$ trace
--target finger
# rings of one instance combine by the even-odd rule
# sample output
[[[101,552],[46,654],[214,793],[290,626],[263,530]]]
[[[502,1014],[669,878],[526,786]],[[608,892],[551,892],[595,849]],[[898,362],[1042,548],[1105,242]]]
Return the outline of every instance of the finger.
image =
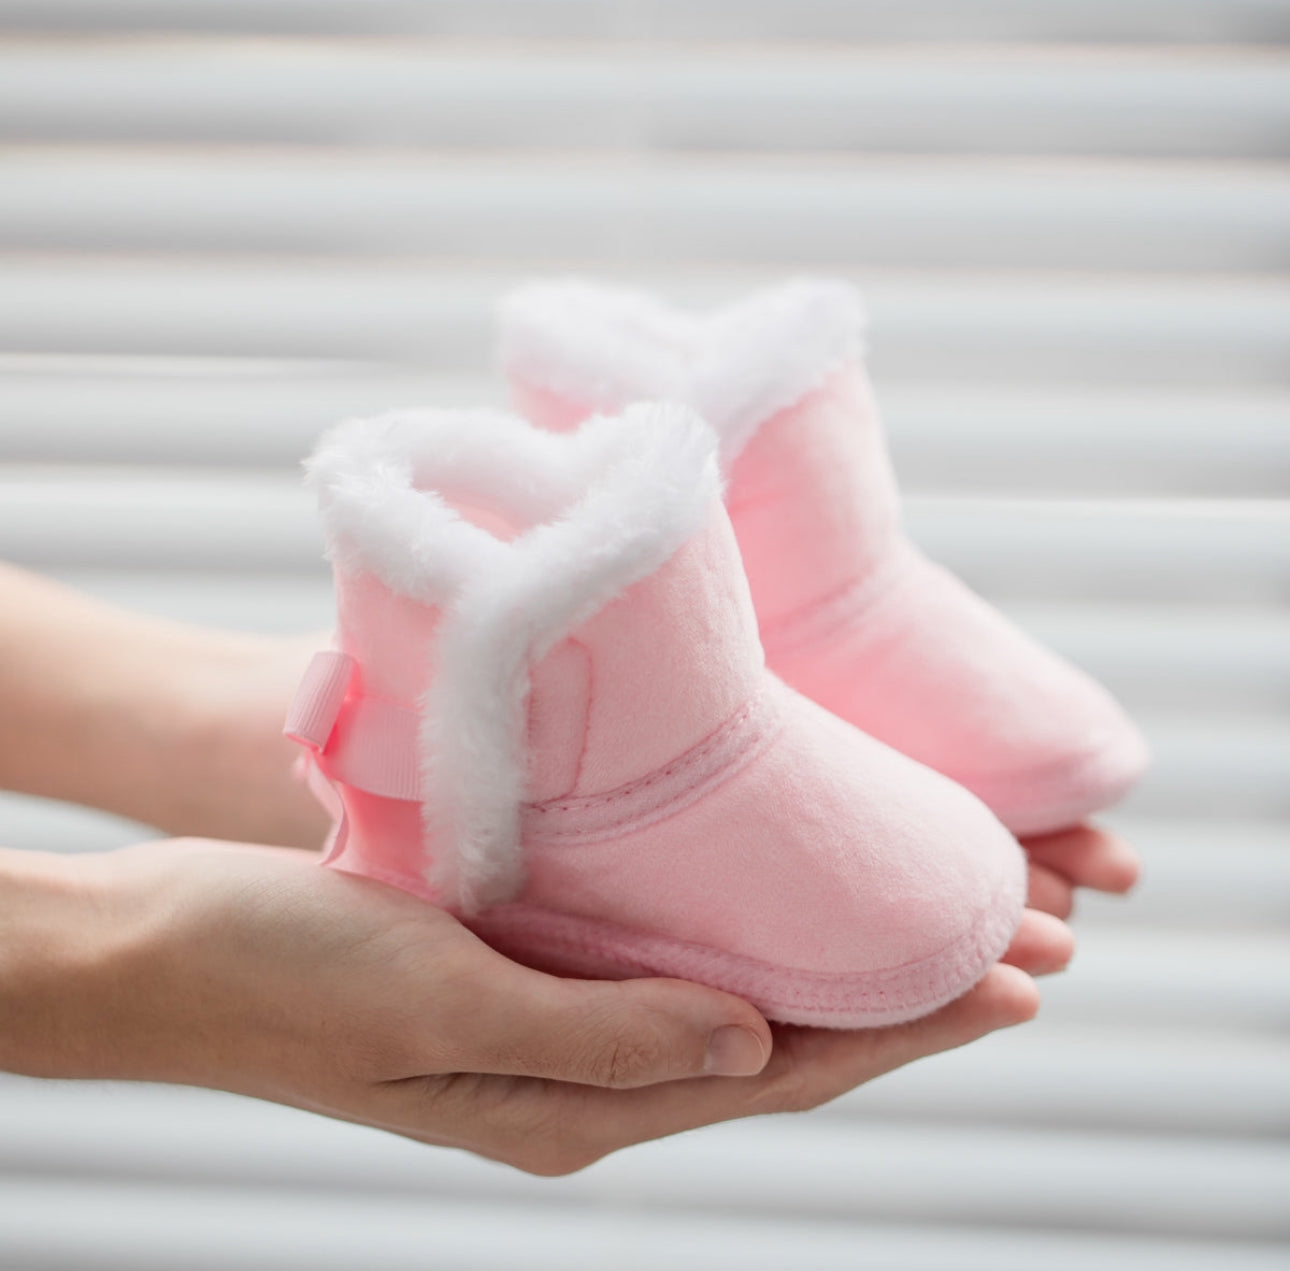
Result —
[[[731,995],[685,981],[653,978],[611,982],[563,979],[518,966],[490,950],[491,964],[478,979],[450,1066],[459,1071],[539,1077],[562,1082],[625,1089],[703,1075],[749,1075],[762,1070],[774,1046],[768,1024],[752,1005]]]
[[[1074,937],[1069,927],[1057,917],[1032,909],[1026,909],[1012,942],[1001,960],[1032,975],[1050,974],[1065,969],[1074,954]]]
[[[1035,1016],[1039,1006],[1039,989],[1029,974],[1014,966],[998,964],[971,991],[931,1015],[894,1027],[861,1033],[841,1033],[824,1030],[793,1030],[791,1037],[777,1037],[776,1052],[767,1073],[779,1066],[796,1065],[799,1069],[830,1070],[844,1083],[835,1092],[839,1094],[855,1085],[929,1055],[966,1045],[993,1031],[1027,1022]],[[860,1038],[868,1039],[868,1053],[857,1053],[855,1043]]]
[[[778,1026],[773,1057],[760,1075],[727,1080],[691,1079],[617,1091],[589,1086],[489,1077],[431,1084],[401,1083],[384,1093],[383,1126],[426,1141],[454,1143],[539,1174],[569,1173],[625,1146],[714,1123],[762,1113],[803,1110],[820,1105],[865,1082],[912,1061],[971,1042],[990,1032],[1030,1020],[1038,1009],[1038,990],[1029,976],[1014,967],[998,965],[967,995],[925,1018],[889,1028],[851,1032]]]
[[[989,1033],[1028,1022],[1037,1014],[1040,1003],[1040,990],[1029,973],[1015,965],[1002,963],[995,966],[972,991],[935,1014],[903,1026],[904,1034],[885,1056],[893,1067],[970,1043]]]
[[[1070,917],[1074,907],[1074,887],[1068,878],[1046,867],[1032,861],[1029,868],[1028,907],[1044,912],[1064,920]]]
[[[1133,888],[1141,874],[1141,861],[1134,849],[1124,840],[1109,832],[1091,825],[1082,825],[1053,834],[1027,839],[1023,843],[1031,860],[1067,878],[1072,884],[1121,895]]]
[[[1039,991],[1032,978],[1018,967],[995,965],[971,991],[930,1015],[892,1027],[848,1032],[822,1029],[781,1028],[776,1031],[776,1050],[764,1074],[756,1080],[768,1088],[772,1102],[792,1108],[817,1106],[873,1078],[927,1056],[967,1044],[993,1031],[1029,1021],[1039,1009]],[[787,1078],[788,1089],[776,1088],[776,1078]],[[761,1109],[766,1111],[785,1110],[780,1105]]]

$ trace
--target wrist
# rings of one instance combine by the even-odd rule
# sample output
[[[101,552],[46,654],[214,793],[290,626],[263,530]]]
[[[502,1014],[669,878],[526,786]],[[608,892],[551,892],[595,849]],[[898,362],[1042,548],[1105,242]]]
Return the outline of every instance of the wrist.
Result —
[[[281,734],[288,704],[310,655],[326,641],[313,637],[291,639],[243,634],[199,632],[175,688],[176,745],[182,757],[184,803],[162,826],[172,833],[289,846],[320,847],[327,830],[327,818],[293,768],[300,751]]]
[[[139,1080],[214,1086],[260,1093],[256,1081],[273,1018],[263,1019],[255,1010],[266,971],[254,946],[249,950],[229,920],[245,907],[255,911],[255,891],[268,882],[240,883],[231,853],[272,856],[271,850],[176,840],[73,856],[0,850],[0,1069],[45,1078]]]
[[[194,929],[185,843],[169,840],[103,853],[68,855],[0,850],[0,1069],[45,1078],[143,1080],[204,1084],[206,1062],[217,1059],[202,1042],[207,984],[199,948],[204,932]],[[225,1026],[219,1040],[226,1048],[235,1038],[235,1030]]]
[[[107,891],[99,862],[89,857],[0,850],[0,1069],[41,1077],[75,1077],[101,1075],[113,1049],[102,1023],[112,1012],[105,990],[113,978],[112,967],[123,933],[106,921]]]

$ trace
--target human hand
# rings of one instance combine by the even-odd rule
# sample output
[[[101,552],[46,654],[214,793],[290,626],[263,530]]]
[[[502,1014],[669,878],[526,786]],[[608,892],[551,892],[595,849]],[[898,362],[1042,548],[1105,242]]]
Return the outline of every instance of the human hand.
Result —
[[[629,1144],[732,1118],[815,1106],[886,1071],[1032,1017],[1039,999],[1030,975],[1064,966],[1071,949],[1069,931],[1052,916],[1029,912],[1006,959],[964,997],[930,1017],[893,1028],[852,1033],[771,1026],[746,1002],[703,986],[659,978],[613,983],[563,980],[524,968],[496,954],[447,914],[384,885],[316,867],[314,858],[288,851],[183,839],[94,856],[40,859],[30,853],[0,854],[11,868],[35,877],[41,903],[24,903],[8,964],[0,948],[0,1011],[14,1022],[0,1037],[0,1065],[44,1076],[161,1080],[227,1089],[382,1128],[428,1143],[460,1147],[541,1175],[567,1173]],[[41,912],[56,914],[56,941],[29,926]]]
[[[1030,866],[1028,905],[1064,920],[1073,912],[1076,889],[1081,886],[1110,894],[1124,894],[1133,888],[1140,874],[1140,860],[1130,845],[1119,837],[1092,825],[1080,825],[1063,831],[1023,840]]]

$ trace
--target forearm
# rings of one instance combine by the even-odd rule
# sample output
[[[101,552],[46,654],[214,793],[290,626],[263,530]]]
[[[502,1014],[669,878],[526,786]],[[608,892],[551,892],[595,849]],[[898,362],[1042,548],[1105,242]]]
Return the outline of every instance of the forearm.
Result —
[[[0,787],[95,806],[172,832],[249,838],[295,845],[315,845],[323,824],[304,791],[294,789],[288,775],[293,752],[279,734],[289,689],[303,657],[304,646],[250,635],[201,629],[121,610],[20,570],[0,564]]]
[[[182,795],[182,784],[167,778],[184,759],[187,704],[176,683],[193,652],[183,630],[114,609],[48,581],[7,566],[0,566],[0,763],[0,783],[9,789],[87,804],[146,820],[167,816],[167,805]]]

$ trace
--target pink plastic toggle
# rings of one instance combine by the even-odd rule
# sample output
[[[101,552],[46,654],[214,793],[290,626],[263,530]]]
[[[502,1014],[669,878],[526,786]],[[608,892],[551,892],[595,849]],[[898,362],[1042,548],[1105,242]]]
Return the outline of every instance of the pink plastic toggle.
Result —
[[[325,749],[333,731],[356,667],[355,659],[340,651],[322,651],[314,655],[302,678],[288,712],[284,730],[285,736],[316,751]]]

